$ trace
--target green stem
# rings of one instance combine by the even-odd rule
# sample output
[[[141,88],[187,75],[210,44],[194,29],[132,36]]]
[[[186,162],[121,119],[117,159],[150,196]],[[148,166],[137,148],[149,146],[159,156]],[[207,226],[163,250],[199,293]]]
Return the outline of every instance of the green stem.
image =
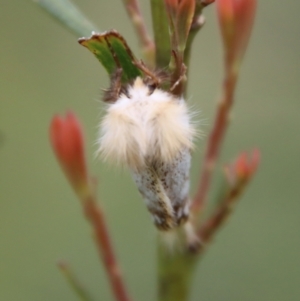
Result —
[[[198,254],[194,254],[186,250],[177,251],[173,250],[170,250],[160,243],[158,243],[158,281],[159,279],[158,288],[158,301],[187,301],[189,297],[191,282],[196,263],[199,258]]]
[[[69,0],[32,0],[35,2],[48,12],[51,16],[58,20],[61,24],[68,28],[71,32],[77,36],[89,36],[92,31],[99,31],[96,26],[92,24],[76,6]]]
[[[203,15],[197,16],[197,19],[192,24],[192,25],[187,42],[184,54],[184,62],[186,66],[189,66],[191,53],[192,44],[198,32],[202,27],[204,25],[205,19]]]
[[[180,244],[182,250],[169,250],[166,246],[159,242],[158,243],[158,257],[157,261],[158,269],[158,301],[186,301],[188,300],[191,288],[191,283],[196,265],[196,264],[200,257],[198,253],[192,253],[186,248],[185,241]],[[168,21],[169,19],[165,10],[164,1],[160,0],[151,0],[152,10],[153,25],[156,47],[156,63],[159,68],[169,66],[171,55],[171,45]],[[187,68],[189,65],[191,46],[194,38],[201,27],[201,25],[198,18],[201,13],[202,5],[200,10],[198,5],[196,8],[195,16],[187,43],[184,57],[182,57]],[[180,87],[180,93],[186,93],[186,81],[184,81],[182,87]],[[180,62],[180,69],[182,64]]]
[[[152,19],[154,36],[156,51],[156,68],[164,68],[168,66],[170,61],[171,53],[171,49],[169,32],[168,19],[165,8],[164,1],[160,0],[151,0]]]

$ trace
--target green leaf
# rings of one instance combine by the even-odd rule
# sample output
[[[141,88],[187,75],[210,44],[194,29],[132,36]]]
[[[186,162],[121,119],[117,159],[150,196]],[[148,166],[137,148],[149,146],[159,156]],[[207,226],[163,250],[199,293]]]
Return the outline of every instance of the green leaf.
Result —
[[[93,31],[97,30],[97,27],[91,22],[89,20],[77,7],[72,1],[68,0],[32,0],[35,2],[53,17],[59,21],[63,25],[67,27],[71,32],[77,36],[83,36],[89,34]]]
[[[79,39],[79,43],[89,49],[93,53],[103,66],[106,70],[110,76],[115,72],[117,68],[121,67],[123,71],[122,76],[122,82],[125,83],[137,77],[142,75],[141,70],[135,64],[137,61],[128,45],[123,37],[116,31],[112,30],[101,34],[93,33],[90,38],[83,38]]]
[[[164,1],[158,0],[151,0],[152,22],[155,41],[156,57],[156,66],[159,68],[165,68],[169,65],[171,54],[171,49],[169,29],[168,18],[166,10]]]

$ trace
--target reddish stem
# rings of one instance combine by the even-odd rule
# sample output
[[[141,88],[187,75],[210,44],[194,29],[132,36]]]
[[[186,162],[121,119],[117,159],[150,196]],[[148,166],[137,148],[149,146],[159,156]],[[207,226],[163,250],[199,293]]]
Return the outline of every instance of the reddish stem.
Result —
[[[248,180],[242,180],[237,186],[232,188],[221,203],[216,210],[208,220],[199,228],[198,235],[200,239],[202,244],[202,248],[206,246],[210,242],[214,235],[217,231],[224,223],[232,212],[234,206],[248,183]]]
[[[234,92],[237,80],[237,74],[229,70],[226,72],[226,76],[223,85],[223,95],[219,103],[215,120],[214,125],[209,138],[205,155],[204,163],[202,169],[199,183],[198,188],[196,194],[194,198],[193,208],[196,213],[200,212],[205,207],[207,195],[211,184],[214,168],[220,152],[221,147],[226,131],[228,125],[230,109],[232,108]]]
[[[139,2],[136,0],[123,0],[125,7],[130,18],[135,28],[140,44],[142,47],[146,58],[150,63],[153,62],[154,56],[154,52],[155,46],[148,32],[140,9]]]
[[[90,222],[93,227],[96,241],[100,255],[102,259],[111,284],[112,290],[114,294],[117,301],[131,301],[124,284],[120,269],[118,265],[110,238],[104,215],[101,209],[97,204],[93,196],[89,196],[83,203],[84,212],[87,218]]]

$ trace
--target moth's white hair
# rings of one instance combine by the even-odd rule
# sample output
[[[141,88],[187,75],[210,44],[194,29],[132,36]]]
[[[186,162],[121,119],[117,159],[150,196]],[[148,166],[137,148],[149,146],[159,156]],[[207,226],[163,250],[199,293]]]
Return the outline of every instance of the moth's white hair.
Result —
[[[115,163],[128,165],[131,169],[136,170],[143,168],[146,164],[146,160],[156,160],[160,162],[171,162],[182,149],[192,149],[193,145],[193,138],[196,132],[194,127],[191,124],[191,117],[185,102],[183,98],[177,98],[170,94],[157,88],[151,93],[148,87],[143,83],[142,79],[138,77],[133,84],[128,89],[127,95],[122,94],[116,102],[108,105],[106,114],[101,122],[99,142],[99,152],[103,158]]]

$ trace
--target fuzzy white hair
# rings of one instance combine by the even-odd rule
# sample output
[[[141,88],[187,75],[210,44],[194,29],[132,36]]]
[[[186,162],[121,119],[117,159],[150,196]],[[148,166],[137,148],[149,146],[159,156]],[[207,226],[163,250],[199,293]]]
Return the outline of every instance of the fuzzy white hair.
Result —
[[[138,77],[128,89],[127,95],[122,94],[116,102],[108,105],[106,114],[101,122],[101,126],[99,142],[99,151],[103,158],[116,163],[129,166],[133,170],[139,170],[147,165],[147,161],[155,161],[171,163],[176,156],[184,149],[192,150],[193,144],[193,138],[195,135],[195,129],[191,124],[189,111],[183,98],[177,98],[169,93],[156,88],[152,93],[147,85],[143,83],[142,79]]]
[[[191,122],[191,115],[183,98],[177,97],[160,89],[152,89],[144,83],[142,79],[137,77],[132,86],[127,87],[127,94],[122,94],[114,103],[108,104],[106,114],[101,123],[98,152],[106,159],[112,162],[128,166],[139,191],[143,198],[157,228],[167,233],[167,241],[173,241],[171,232],[184,225],[187,240],[189,244],[195,241],[189,220],[190,201],[189,196],[189,173],[193,141],[196,131]]]

